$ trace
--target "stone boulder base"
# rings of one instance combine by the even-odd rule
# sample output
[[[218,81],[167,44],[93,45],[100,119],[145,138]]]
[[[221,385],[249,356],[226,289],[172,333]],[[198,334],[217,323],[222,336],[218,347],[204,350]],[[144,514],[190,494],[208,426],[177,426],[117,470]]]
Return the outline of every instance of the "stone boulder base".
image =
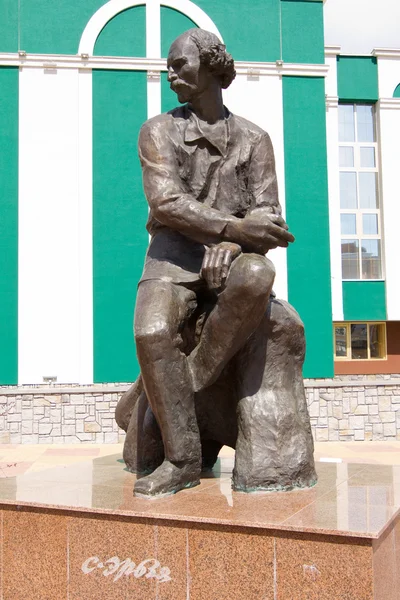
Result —
[[[226,367],[216,383],[195,395],[196,411],[202,441],[203,470],[212,469],[222,446],[226,445],[236,449],[233,477],[233,490],[246,492],[261,491],[279,491],[313,486],[317,479],[314,464],[312,435],[303,382],[302,369],[305,353],[304,327],[298,313],[286,302],[271,297],[267,311],[257,330]],[[124,448],[124,459],[129,470],[138,473],[148,473],[155,469],[164,459],[163,445],[159,428],[147,400],[140,377],[122,397],[115,412],[118,425],[127,432]]]

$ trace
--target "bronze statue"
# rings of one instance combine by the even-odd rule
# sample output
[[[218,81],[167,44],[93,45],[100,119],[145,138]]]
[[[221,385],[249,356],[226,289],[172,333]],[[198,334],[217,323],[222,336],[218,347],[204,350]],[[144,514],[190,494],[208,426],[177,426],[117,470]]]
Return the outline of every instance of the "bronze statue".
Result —
[[[151,240],[138,290],[134,330],[141,377],[122,398],[115,413],[118,424],[128,432],[123,455],[129,469],[138,473],[134,494],[153,498],[198,485],[202,468],[212,468],[223,443],[237,448],[233,487],[238,490],[284,489],[315,484],[312,438],[301,375],[304,352],[303,325],[292,307],[273,298],[272,290],[276,270],[265,254],[276,246],[287,247],[294,239],[282,217],[279,202],[273,150],[269,135],[257,126],[233,114],[223,105],[222,89],[228,87],[235,77],[234,61],[214,34],[193,28],[175,39],[168,54],[168,80],[182,106],[147,121],[140,130],[139,149],[145,194],[150,208],[148,224]],[[283,444],[286,449],[278,455],[275,448]]]

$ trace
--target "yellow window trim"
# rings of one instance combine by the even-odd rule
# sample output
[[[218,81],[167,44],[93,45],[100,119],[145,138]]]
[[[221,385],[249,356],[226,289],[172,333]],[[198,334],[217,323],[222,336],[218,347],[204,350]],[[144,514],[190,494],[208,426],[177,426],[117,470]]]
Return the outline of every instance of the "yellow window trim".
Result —
[[[333,322],[333,345],[334,361],[343,362],[343,361],[348,362],[348,361],[355,362],[376,361],[378,362],[387,361],[387,338],[386,321],[354,321],[350,322]],[[369,333],[369,327],[372,325],[384,325],[383,330],[384,334],[383,341],[385,356],[381,358],[373,358],[369,357],[364,359],[353,359],[351,356],[351,339],[350,341],[351,332],[350,327],[354,324],[367,324],[367,348],[368,354],[370,354]],[[346,329],[346,348],[347,352],[346,356],[336,356],[336,340],[335,329],[338,327],[342,327]]]

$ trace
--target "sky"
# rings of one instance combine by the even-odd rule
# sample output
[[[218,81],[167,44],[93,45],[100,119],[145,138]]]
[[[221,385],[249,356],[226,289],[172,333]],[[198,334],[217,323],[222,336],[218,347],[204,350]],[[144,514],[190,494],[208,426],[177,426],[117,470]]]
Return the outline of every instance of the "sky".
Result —
[[[400,49],[400,0],[326,0],[324,7],[325,33],[325,45],[341,46],[341,54],[370,54],[374,48],[384,48]]]

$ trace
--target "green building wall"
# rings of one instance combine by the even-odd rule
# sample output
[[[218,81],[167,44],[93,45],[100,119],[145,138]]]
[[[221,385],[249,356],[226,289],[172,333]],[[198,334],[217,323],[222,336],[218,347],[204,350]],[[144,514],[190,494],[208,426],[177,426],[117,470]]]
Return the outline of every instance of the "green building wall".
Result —
[[[148,240],[145,224],[147,217],[147,205],[142,191],[140,166],[137,156],[137,137],[140,126],[147,118],[146,72],[110,71],[93,71],[93,269],[94,313],[94,382],[130,381],[138,372],[132,333],[132,320],[136,289]],[[307,356],[305,375],[311,377],[330,377],[333,373],[330,277],[324,82],[322,78],[283,77],[286,200],[287,218],[297,242],[288,250],[288,276],[289,298],[305,322],[307,335]],[[244,8],[242,0],[196,0],[196,4],[206,12],[220,30],[229,51],[239,61],[311,63],[324,63],[323,8],[320,0],[256,0]],[[29,53],[76,55],[81,35],[88,21],[105,0],[91,0],[56,3],[51,0],[22,1],[2,0],[0,17],[0,52],[12,52],[21,49]],[[9,317],[2,321],[0,333],[11,340],[0,367],[1,383],[17,383],[17,243],[17,173],[18,147],[17,124],[18,69],[1,70],[0,77],[8,90],[1,100],[0,119],[7,113],[6,131],[10,150],[1,166],[13,175],[6,183],[0,182],[0,201],[8,218],[7,233],[2,242],[9,248],[4,268],[8,278],[0,284],[0,307]],[[105,26],[96,43],[95,55],[145,57],[145,7],[139,6],[120,13]],[[162,54],[166,56],[171,40],[194,23],[177,11],[161,7]],[[162,110],[169,110],[176,102],[163,74],[162,87]],[[4,219],[0,227],[6,228]]]
[[[0,357],[0,385],[12,385],[17,384],[18,378],[18,100],[18,68],[0,67],[0,216]]]

